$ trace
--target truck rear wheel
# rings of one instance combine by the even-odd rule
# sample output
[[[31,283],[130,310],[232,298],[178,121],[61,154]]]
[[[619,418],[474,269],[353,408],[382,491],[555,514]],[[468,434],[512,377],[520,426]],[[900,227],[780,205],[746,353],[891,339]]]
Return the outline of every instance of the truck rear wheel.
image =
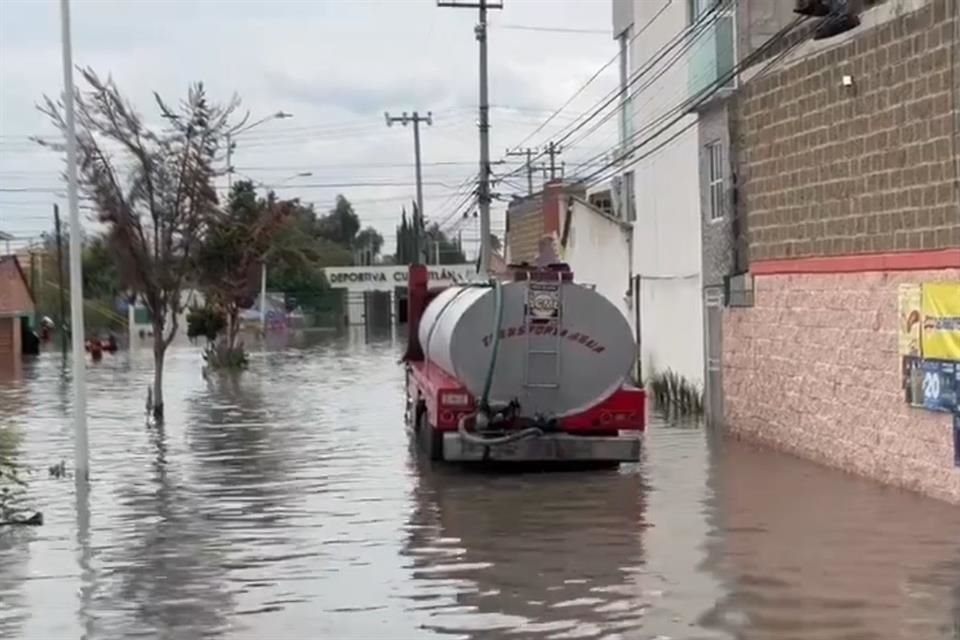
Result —
[[[415,431],[419,450],[432,461],[439,461],[443,459],[442,437],[442,433],[430,424],[427,412],[425,407],[418,407],[416,416]]]

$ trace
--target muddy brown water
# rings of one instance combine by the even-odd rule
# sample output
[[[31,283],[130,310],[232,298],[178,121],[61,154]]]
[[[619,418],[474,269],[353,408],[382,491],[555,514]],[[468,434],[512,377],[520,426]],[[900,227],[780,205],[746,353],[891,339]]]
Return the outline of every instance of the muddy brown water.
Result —
[[[151,370],[147,352],[109,356],[88,371],[92,482],[88,496],[76,496],[73,480],[51,477],[46,468],[64,458],[72,468],[69,384],[58,355],[48,353],[26,367],[21,382],[0,381],[0,420],[17,433],[11,445],[19,462],[33,467],[27,499],[47,520],[42,528],[0,528],[0,638],[328,639],[513,638],[955,640],[960,637],[960,509],[719,436],[694,424],[653,423],[646,436],[644,461],[615,471],[497,475],[429,467],[411,453],[402,424],[403,381],[398,344],[325,341],[253,354],[251,368],[237,381],[203,381],[196,350],[174,348],[167,366],[167,421],[164,429],[144,425],[144,401]]]

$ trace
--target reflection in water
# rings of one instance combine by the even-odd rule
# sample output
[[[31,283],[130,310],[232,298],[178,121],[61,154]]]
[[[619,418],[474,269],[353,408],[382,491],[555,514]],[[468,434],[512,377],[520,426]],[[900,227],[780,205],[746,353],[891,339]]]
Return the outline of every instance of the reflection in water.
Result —
[[[641,476],[633,472],[534,474],[500,477],[422,469],[414,495],[415,504],[408,527],[409,539],[403,554],[410,556],[417,584],[410,596],[416,608],[433,613],[427,628],[448,632],[473,630],[478,638],[485,632],[522,630],[524,637],[552,637],[559,632],[585,638],[636,628],[647,603],[629,570],[643,564],[642,536],[645,523],[645,491]]]
[[[149,438],[157,453],[149,469],[150,483],[146,486],[126,485],[117,493],[127,520],[119,525],[126,531],[123,544],[113,545],[102,561],[105,572],[110,576],[99,595],[97,608],[102,611],[119,610],[101,623],[106,637],[159,634],[163,637],[189,637],[193,629],[202,628],[207,635],[218,634],[228,627],[231,599],[222,587],[227,574],[223,567],[222,543],[216,525],[206,515],[207,507],[197,494],[181,465],[173,463],[168,459],[167,435],[162,427],[150,429]]]
[[[69,385],[58,354],[45,354],[13,383],[0,383],[0,417],[23,433],[18,456],[42,471],[31,476],[30,499],[47,517],[40,529],[0,532],[0,638],[223,638],[227,639],[611,638],[691,640],[887,639],[953,640],[960,611],[960,509],[874,484],[683,425],[655,424],[647,435],[644,461],[616,472],[493,475],[432,466],[414,459],[402,425],[403,379],[397,342],[367,334],[360,339],[308,338],[302,347],[271,346],[252,355],[251,368],[239,377],[203,381],[196,349],[175,347],[167,361],[167,422],[163,429],[144,425],[142,392],[151,379],[149,352],[111,356],[89,369],[92,478],[89,497],[74,493],[73,482],[48,478],[46,465],[72,456]]]
[[[718,532],[717,546],[722,552],[722,572],[726,575],[728,591],[706,619],[738,637],[753,638],[820,640],[836,638],[921,638],[955,640],[954,620],[960,601],[960,509],[892,488],[879,487],[869,481],[800,463],[787,455],[737,442],[717,442],[716,509],[724,516],[725,530]]]

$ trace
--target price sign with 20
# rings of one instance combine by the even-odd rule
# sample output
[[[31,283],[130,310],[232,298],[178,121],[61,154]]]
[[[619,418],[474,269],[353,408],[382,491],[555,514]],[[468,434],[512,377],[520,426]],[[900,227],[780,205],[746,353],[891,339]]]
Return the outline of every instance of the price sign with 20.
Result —
[[[921,388],[922,392],[922,405],[928,409],[940,411],[952,411],[957,405],[957,366],[955,362],[934,360],[926,360],[921,362],[922,376]]]

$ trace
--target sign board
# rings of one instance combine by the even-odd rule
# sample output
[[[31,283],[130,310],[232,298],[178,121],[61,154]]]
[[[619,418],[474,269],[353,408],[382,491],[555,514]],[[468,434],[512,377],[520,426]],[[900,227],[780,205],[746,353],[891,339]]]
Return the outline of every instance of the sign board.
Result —
[[[927,360],[906,357],[904,361],[904,384],[907,402],[913,406],[935,411],[951,412],[956,409],[958,401],[957,396],[960,389],[960,368],[955,361]]]
[[[323,270],[328,282],[332,288],[341,288],[359,292],[372,291],[391,291],[398,287],[406,287],[409,271],[408,265],[382,265],[378,266],[364,266],[330,267]],[[476,264],[457,264],[453,265],[427,265],[429,277],[429,286],[441,286],[454,284],[460,282],[473,282],[479,279]]]
[[[898,297],[899,327],[898,334],[899,354],[902,357],[906,356],[921,357],[922,291],[922,286],[918,283],[901,283],[898,290]]]
[[[931,359],[960,361],[960,282],[929,282],[922,285],[922,354],[924,358]]]

